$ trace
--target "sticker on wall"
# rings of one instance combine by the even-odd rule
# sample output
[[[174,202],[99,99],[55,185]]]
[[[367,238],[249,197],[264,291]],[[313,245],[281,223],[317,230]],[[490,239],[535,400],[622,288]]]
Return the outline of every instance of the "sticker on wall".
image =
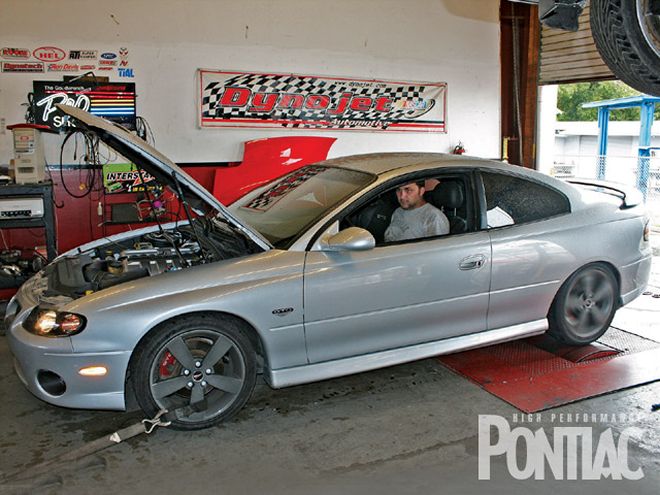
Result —
[[[133,69],[131,68],[118,68],[118,75],[119,77],[132,78],[134,77]]]
[[[77,72],[80,70],[78,64],[64,63],[49,63],[46,69],[50,72]]]
[[[3,47],[0,52],[0,56],[4,59],[11,60],[25,60],[29,59],[31,55],[31,51],[29,49],[21,48],[7,47]]]
[[[36,59],[46,62],[57,62],[66,59],[66,53],[61,49],[56,47],[48,46],[43,46],[45,47],[40,47],[34,50],[33,55]]]
[[[96,69],[96,66],[92,64],[90,65],[81,65],[80,68],[81,71],[92,71]]]
[[[105,191],[108,194],[130,193],[145,192],[145,187],[149,191],[159,191],[163,188],[157,183],[156,178],[144,171],[140,172],[133,163],[122,163],[120,164],[107,164],[103,165],[103,179]]]
[[[117,61],[115,60],[110,60],[100,59],[98,62],[100,66],[102,66],[113,67],[117,65]]]
[[[2,62],[2,73],[8,73],[12,72],[15,73],[44,73],[44,62]]]
[[[101,54],[101,59],[108,60],[113,60],[117,58],[117,56],[115,53],[111,52],[106,52]]]
[[[69,59],[74,60],[96,60],[98,57],[98,50],[69,50]]]
[[[103,71],[110,71],[114,69],[114,67],[108,66],[102,66],[98,67],[98,70]]]
[[[354,130],[446,132],[446,102],[447,84],[443,82],[418,82],[329,77],[307,75],[217,71],[199,69],[200,127],[296,128]]]
[[[128,48],[124,47],[121,47],[119,50],[119,56],[121,59],[122,60],[127,60],[128,58]]]

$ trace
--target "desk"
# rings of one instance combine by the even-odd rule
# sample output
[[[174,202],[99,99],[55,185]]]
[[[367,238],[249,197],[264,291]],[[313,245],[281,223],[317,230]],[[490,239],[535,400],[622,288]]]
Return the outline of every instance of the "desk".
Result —
[[[26,184],[20,185],[16,184],[0,185],[0,200],[8,198],[37,197],[43,199],[44,213],[43,217],[29,218],[0,218],[0,229],[27,228],[44,228],[46,243],[48,260],[52,261],[57,255],[54,212],[53,205],[53,189],[51,181],[37,184]]]

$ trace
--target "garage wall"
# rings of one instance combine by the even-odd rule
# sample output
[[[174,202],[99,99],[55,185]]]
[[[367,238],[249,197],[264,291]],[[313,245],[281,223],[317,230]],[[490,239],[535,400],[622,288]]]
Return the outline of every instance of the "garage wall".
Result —
[[[156,137],[156,146],[177,162],[221,162],[242,160],[242,142],[257,138],[297,134],[335,136],[339,139],[330,152],[332,156],[381,150],[449,151],[461,139],[469,154],[488,157],[499,156],[500,95],[498,2],[487,0],[361,0],[238,0],[115,0],[111,2],[92,0],[1,0],[0,5],[0,45],[27,49],[49,44],[66,50],[79,49],[117,50],[127,46],[134,79],[112,77],[110,81],[134,81],[138,89],[138,113],[149,121]],[[212,129],[197,128],[195,86],[197,68],[264,71],[422,81],[444,81],[448,83],[448,134],[299,131]],[[0,74],[0,164],[7,164],[12,155],[11,132],[5,130],[5,125],[23,121],[25,100],[33,79],[60,80],[62,73],[37,74]],[[47,137],[49,163],[57,162],[60,136]]]

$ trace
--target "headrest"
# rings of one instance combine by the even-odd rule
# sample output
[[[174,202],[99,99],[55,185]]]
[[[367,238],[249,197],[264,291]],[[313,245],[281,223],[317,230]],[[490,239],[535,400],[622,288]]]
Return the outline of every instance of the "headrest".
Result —
[[[424,195],[430,203],[437,207],[444,207],[450,209],[460,208],[463,204],[464,200],[463,187],[459,182],[451,181],[446,181],[439,184],[431,191]]]

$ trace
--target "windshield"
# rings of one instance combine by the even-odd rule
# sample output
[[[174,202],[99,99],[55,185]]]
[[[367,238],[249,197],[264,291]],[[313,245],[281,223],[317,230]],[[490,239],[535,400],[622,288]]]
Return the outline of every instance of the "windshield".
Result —
[[[305,228],[318,220],[332,208],[374,180],[375,176],[368,173],[319,165],[311,165],[300,169],[289,174],[265,187],[248,194],[231,205],[230,211],[261,234],[275,246],[285,248],[303,232]]]

